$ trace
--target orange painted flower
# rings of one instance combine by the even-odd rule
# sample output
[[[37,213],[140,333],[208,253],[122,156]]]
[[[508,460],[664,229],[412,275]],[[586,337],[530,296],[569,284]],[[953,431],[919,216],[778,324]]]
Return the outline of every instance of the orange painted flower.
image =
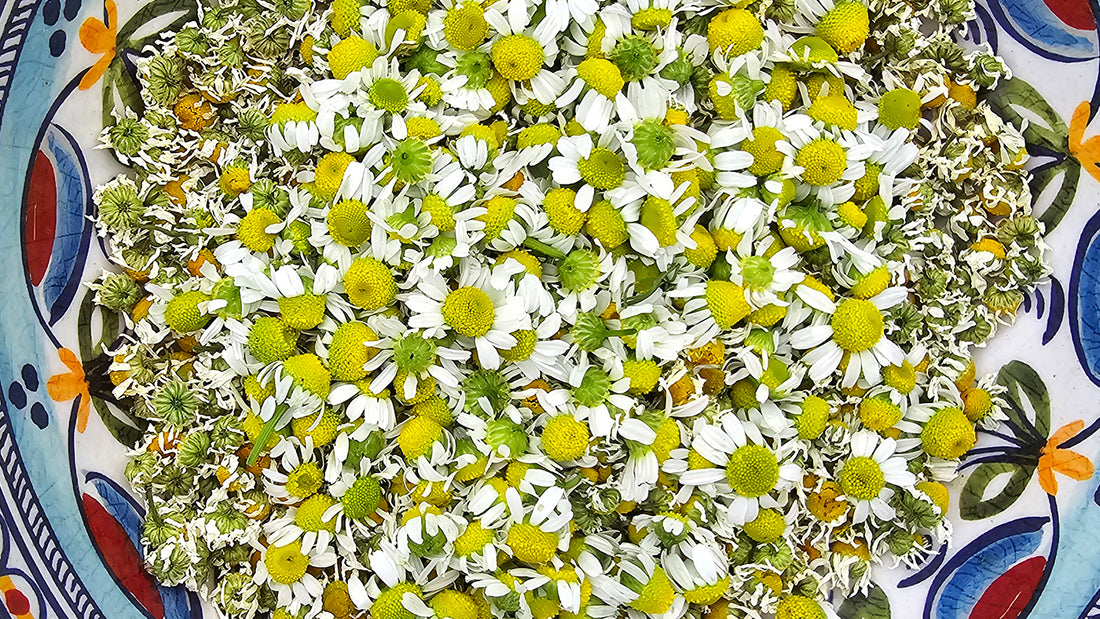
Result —
[[[1094,466],[1088,458],[1071,450],[1059,448],[1060,445],[1071,438],[1082,430],[1085,424],[1081,419],[1060,427],[1049,439],[1042,449],[1038,465],[1038,474],[1041,487],[1050,495],[1057,495],[1058,483],[1054,473],[1060,473],[1078,481],[1083,481],[1091,478],[1094,472]]]
[[[77,414],[77,431],[83,433],[87,425],[91,403],[90,398],[89,387],[82,364],[74,352],[66,348],[58,349],[59,358],[69,370],[69,372],[52,376],[47,383],[47,390],[51,398],[56,402],[68,401],[77,397],[81,398]]]
[[[1070,153],[1074,156],[1084,169],[1100,182],[1100,136],[1094,136],[1084,141],[1084,133],[1090,121],[1090,102],[1083,102],[1076,107],[1071,118],[1068,136],[1068,144]]]
[[[84,21],[79,29],[79,38],[84,48],[91,53],[102,55],[83,77],[78,86],[80,90],[86,90],[92,87],[103,75],[114,58],[116,50],[117,9],[115,0],[105,0],[105,7],[107,14],[107,24],[95,17],[89,17]]]

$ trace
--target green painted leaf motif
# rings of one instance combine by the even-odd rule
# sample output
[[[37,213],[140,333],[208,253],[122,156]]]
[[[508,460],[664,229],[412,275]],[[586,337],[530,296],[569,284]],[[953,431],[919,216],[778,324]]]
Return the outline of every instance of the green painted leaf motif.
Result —
[[[1026,118],[1028,126],[1022,134],[1028,143],[1042,145],[1049,149],[1068,154],[1068,128],[1061,118],[1046,101],[1044,97],[1028,83],[1018,78],[1014,78],[1003,82],[991,93],[987,99],[993,109],[1004,118],[1014,124],[1021,125]],[[1027,111],[1026,117],[1020,109]]]
[[[146,43],[150,43],[162,31],[177,30],[186,22],[197,18],[197,3],[185,0],[153,0],[136,11],[130,19],[118,29],[116,36],[120,48],[125,46],[135,49],[141,49]],[[155,27],[144,29],[150,32],[143,32],[141,38],[130,40],[142,27],[150,24]],[[181,14],[166,24],[163,18],[176,13]],[[157,24],[150,23],[157,20]]]
[[[1036,467],[1022,465],[1011,462],[988,462],[980,465],[970,474],[960,494],[959,507],[961,517],[965,520],[981,520],[997,515],[1012,506],[1028,486]],[[984,498],[991,481],[1003,475],[1010,475],[1008,481],[998,493],[988,499]]]
[[[90,360],[101,354],[103,344],[110,344],[117,338],[119,331],[119,323],[115,316],[93,303],[95,292],[89,291],[82,299],[78,314],[78,346],[81,359]],[[133,417],[118,407],[112,405],[100,398],[93,395],[91,406],[112,435],[122,444],[129,447],[135,444],[141,439],[147,422]],[[101,336],[95,342],[92,327],[94,318],[98,313]]]
[[[116,57],[110,64],[103,78],[102,119],[105,126],[113,126],[115,121],[111,114],[112,110],[129,108],[139,115],[143,113],[145,106],[140,94],[140,87],[132,74],[127,70],[121,57]]]
[[[847,598],[838,610],[838,615],[843,619],[891,619],[891,613],[889,600],[885,592],[877,585],[872,582],[866,595],[857,595]]]
[[[1012,361],[1004,366],[999,372],[997,382],[1007,388],[1006,396],[1009,406],[1006,412],[1010,420],[1019,427],[1025,429],[1033,426],[1043,440],[1050,435],[1050,398],[1043,379],[1028,365],[1019,361]]]
[[[1048,233],[1055,228],[1072,205],[1077,192],[1081,169],[1079,164],[1074,158],[1067,158],[1056,165],[1035,172],[1030,183],[1031,192],[1033,196],[1039,196],[1057,177],[1059,183],[1057,191],[1049,203],[1043,209],[1039,219],[1045,226]]]

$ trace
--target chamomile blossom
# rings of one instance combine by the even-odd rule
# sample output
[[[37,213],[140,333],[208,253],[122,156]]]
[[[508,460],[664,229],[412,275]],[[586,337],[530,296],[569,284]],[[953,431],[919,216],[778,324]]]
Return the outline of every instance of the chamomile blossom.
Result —
[[[862,377],[873,384],[879,381],[882,366],[901,363],[905,353],[884,334],[883,310],[892,307],[902,300],[904,290],[897,288],[889,288],[870,299],[848,298],[823,303],[823,315],[828,317],[828,324],[817,318],[813,324],[791,334],[791,345],[799,349],[812,349],[802,360],[809,366],[808,376],[816,381],[835,372],[846,355],[848,361],[843,373],[842,385],[852,386]]]

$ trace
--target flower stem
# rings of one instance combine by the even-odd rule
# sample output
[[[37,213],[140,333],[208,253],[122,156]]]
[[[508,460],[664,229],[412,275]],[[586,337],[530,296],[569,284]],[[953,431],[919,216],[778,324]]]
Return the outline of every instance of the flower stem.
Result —
[[[565,258],[566,254],[550,245],[529,237],[524,240],[523,245],[528,248],[549,258],[560,260]]]

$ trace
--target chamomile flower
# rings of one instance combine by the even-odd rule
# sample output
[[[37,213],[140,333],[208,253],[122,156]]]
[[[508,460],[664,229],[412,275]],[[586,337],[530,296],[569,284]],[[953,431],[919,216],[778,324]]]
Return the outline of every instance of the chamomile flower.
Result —
[[[852,386],[863,376],[872,385],[879,381],[882,366],[900,364],[904,356],[903,350],[884,335],[883,310],[894,306],[903,299],[904,289],[889,288],[870,299],[844,298],[834,303],[824,298],[821,309],[824,316],[828,316],[828,323],[818,320],[813,324],[791,334],[791,346],[800,349],[813,349],[802,359],[809,368],[808,375],[812,380],[820,380],[830,375],[848,358],[841,385]]]
[[[468,347],[476,349],[482,366],[492,370],[500,366],[500,351],[512,349],[519,342],[511,333],[530,327],[530,318],[523,312],[524,305],[520,297],[506,297],[503,291],[489,285],[490,273],[488,269],[468,261],[461,264],[460,287],[451,291],[439,276],[421,281],[420,291],[410,295],[406,302],[418,316],[410,320],[410,326],[423,329],[426,337],[437,338],[447,333],[455,333],[459,343],[469,342]]]
[[[557,143],[557,149],[560,155],[551,159],[549,165],[555,182],[564,185],[581,184],[577,191],[574,207],[585,213],[593,202],[596,191],[610,191],[622,186],[627,176],[627,167],[622,157],[616,150],[616,139],[613,133],[603,133],[595,144],[588,133],[573,137],[561,137]]]
[[[895,511],[888,503],[894,493],[893,486],[905,491],[913,486],[916,478],[908,469],[904,458],[894,455],[896,446],[895,440],[888,438],[883,439],[873,432],[861,431],[853,434],[850,439],[851,455],[841,465],[836,475],[839,486],[848,502],[854,505],[854,522],[863,522],[871,513],[883,520],[894,519]]]
[[[261,560],[256,565],[253,581],[257,584],[269,587],[276,596],[278,604],[296,613],[300,608],[311,606],[314,599],[318,599],[323,592],[323,587],[316,577],[309,572],[310,568],[328,568],[336,563],[337,558],[336,553],[315,548],[310,552],[305,552],[301,541],[295,540],[282,545],[270,544],[262,548]]]
[[[686,471],[679,477],[682,484],[694,486],[714,485],[729,502],[728,521],[733,524],[741,524],[754,520],[761,507],[773,507],[777,505],[770,494],[801,479],[800,467],[792,462],[787,462],[785,454],[779,454],[769,447],[756,427],[731,415],[725,415],[718,426],[699,421],[693,429],[692,447],[710,466]]]
[[[546,21],[537,25],[532,25],[533,7],[522,0],[510,0],[506,6],[506,15],[495,5],[485,11],[485,18],[496,32],[497,37],[492,40],[490,55],[493,67],[501,77],[507,80],[515,92],[523,93],[540,101],[550,101],[561,92],[562,78],[545,67],[552,63],[558,54],[556,32]]]

